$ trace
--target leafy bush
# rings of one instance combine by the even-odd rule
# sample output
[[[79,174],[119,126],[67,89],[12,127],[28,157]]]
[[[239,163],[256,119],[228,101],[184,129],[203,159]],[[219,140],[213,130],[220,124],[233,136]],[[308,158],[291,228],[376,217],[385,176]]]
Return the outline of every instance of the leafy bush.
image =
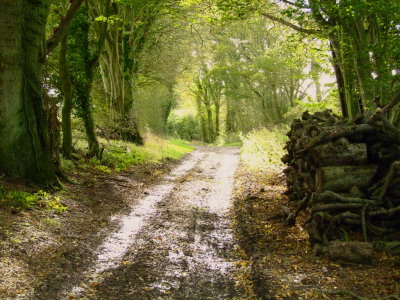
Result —
[[[264,169],[271,165],[283,165],[280,159],[285,153],[284,148],[287,138],[285,133],[288,129],[284,127],[276,128],[271,130],[266,128],[252,131],[243,138],[243,144],[241,157],[244,164],[253,169]]]
[[[170,118],[167,124],[167,131],[168,135],[181,139],[190,141],[195,140],[201,140],[201,129],[200,125],[198,121],[194,116],[189,115],[184,117],[176,118]]]

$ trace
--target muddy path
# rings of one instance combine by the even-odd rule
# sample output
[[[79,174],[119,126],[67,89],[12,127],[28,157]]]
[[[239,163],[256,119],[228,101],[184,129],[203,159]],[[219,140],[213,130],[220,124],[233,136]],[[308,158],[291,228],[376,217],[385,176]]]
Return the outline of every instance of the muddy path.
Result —
[[[230,147],[209,147],[198,149],[190,155],[156,185],[149,189],[132,205],[127,213],[114,217],[113,224],[106,234],[102,243],[93,250],[92,260],[80,274],[68,280],[56,290],[37,291],[33,299],[230,299],[240,296],[241,291],[235,286],[233,250],[235,246],[228,216],[228,211],[232,204],[231,193],[234,182],[234,175],[239,162],[239,149]]]

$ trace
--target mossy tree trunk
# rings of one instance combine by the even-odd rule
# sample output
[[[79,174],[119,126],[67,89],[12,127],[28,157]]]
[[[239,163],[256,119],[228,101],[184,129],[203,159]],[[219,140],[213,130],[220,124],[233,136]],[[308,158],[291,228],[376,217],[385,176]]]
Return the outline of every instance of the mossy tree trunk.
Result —
[[[60,46],[59,61],[59,75],[62,88],[62,92],[64,97],[64,103],[62,111],[62,130],[63,134],[62,139],[62,152],[64,157],[69,158],[71,157],[72,149],[72,135],[71,120],[71,116],[73,105],[73,93],[72,86],[69,75],[67,65],[66,59],[67,49],[67,34],[61,42]]]
[[[49,1],[4,0],[0,2],[0,126],[0,171],[8,175],[17,178],[24,178],[45,184],[51,184],[56,180],[55,167],[52,161],[49,143],[47,123],[41,89],[41,68],[42,64],[39,60],[44,50],[44,44],[45,26],[48,14]]]
[[[88,144],[88,156],[93,157],[99,155],[99,144],[95,132],[95,125],[93,115],[93,110],[91,94],[94,77],[94,73],[99,62],[99,60],[105,41],[108,24],[106,21],[101,21],[96,24],[98,28],[96,39],[92,39],[90,35],[92,23],[90,23],[90,9],[94,10],[94,15],[99,12],[106,18],[109,16],[110,0],[104,0],[103,2],[95,3],[99,5],[98,9],[89,6],[88,2],[78,12],[71,26],[67,51],[67,55],[76,60],[70,67],[70,75],[73,86],[77,106],[78,114],[82,119],[84,126]]]

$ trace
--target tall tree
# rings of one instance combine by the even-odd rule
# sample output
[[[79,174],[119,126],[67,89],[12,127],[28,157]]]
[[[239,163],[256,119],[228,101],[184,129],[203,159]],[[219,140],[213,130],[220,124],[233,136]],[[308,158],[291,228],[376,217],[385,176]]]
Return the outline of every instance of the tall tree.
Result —
[[[0,165],[0,170],[6,174],[14,177],[27,179],[46,184],[52,184],[56,179],[56,168],[53,163],[49,141],[47,122],[42,95],[42,76],[41,71],[43,62],[47,54],[56,47],[69,25],[76,11],[82,1],[76,0],[70,4],[67,15],[45,47],[45,29],[49,8],[49,1],[41,0],[34,1],[22,0],[5,0],[0,2],[0,33],[1,37],[0,42]]]
[[[72,148],[68,123],[71,117],[70,101],[69,97],[70,89],[69,83],[72,83],[73,90],[78,114],[82,119],[84,126],[88,144],[88,156],[92,157],[99,154],[99,143],[95,133],[95,127],[91,94],[92,90],[95,71],[98,66],[100,56],[104,46],[107,30],[109,13],[111,2],[110,0],[98,1],[87,1],[85,6],[80,9],[72,24],[68,37],[67,49],[65,49],[64,41],[61,49],[59,70],[61,79],[63,83],[62,88],[66,101],[64,104],[63,115],[65,135],[63,135],[63,147],[68,151]],[[70,59],[64,59],[65,56]],[[96,26],[96,30],[92,29]],[[93,33],[97,31],[97,35]]]

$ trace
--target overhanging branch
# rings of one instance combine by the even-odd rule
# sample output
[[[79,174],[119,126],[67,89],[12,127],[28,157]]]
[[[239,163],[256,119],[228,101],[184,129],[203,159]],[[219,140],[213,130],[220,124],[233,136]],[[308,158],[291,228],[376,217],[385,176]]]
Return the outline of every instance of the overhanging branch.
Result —
[[[279,0],[282,2],[296,7],[301,8],[310,8],[310,6],[299,4],[292,1],[286,0]]]
[[[271,14],[263,12],[261,15],[271,20],[275,21],[293,29],[299,32],[307,34],[312,34],[312,35],[321,33],[321,31],[319,30],[304,28],[289,22],[283,19],[284,18],[277,17]]]
[[[46,49],[44,54],[43,55],[42,60],[46,60],[45,59],[49,53],[50,54],[57,46],[61,41],[67,32],[71,23],[73,18],[84,0],[71,0],[66,14],[64,17],[62,17],[61,21],[58,27],[54,29],[52,36],[46,41]]]

